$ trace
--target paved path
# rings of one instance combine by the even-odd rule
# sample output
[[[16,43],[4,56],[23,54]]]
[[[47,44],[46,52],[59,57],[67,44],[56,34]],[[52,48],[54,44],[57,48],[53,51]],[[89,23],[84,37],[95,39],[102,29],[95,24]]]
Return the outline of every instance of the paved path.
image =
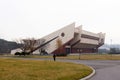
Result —
[[[91,66],[96,70],[96,74],[90,79],[88,80],[120,80],[120,61],[106,60],[79,60],[81,61],[77,60],[67,60],[65,61],[71,62],[85,64]]]
[[[57,59],[57,61],[71,62],[79,64],[85,64],[89,66],[91,66],[96,70],[96,74],[91,78],[88,80],[120,80],[120,59],[119,61],[117,60],[63,60]]]
[[[96,74],[90,79],[88,80],[120,80],[120,60],[66,60],[62,59],[64,60],[58,59],[57,60],[57,61],[70,62],[71,62],[79,64],[84,64],[92,67],[96,70]],[[52,59],[43,59],[37,58],[39,59],[35,58],[21,58],[24,59],[39,60],[54,60]]]
[[[96,75],[89,80],[120,80],[120,61],[95,61],[95,63],[93,64],[87,64],[93,67],[95,70],[96,68]]]

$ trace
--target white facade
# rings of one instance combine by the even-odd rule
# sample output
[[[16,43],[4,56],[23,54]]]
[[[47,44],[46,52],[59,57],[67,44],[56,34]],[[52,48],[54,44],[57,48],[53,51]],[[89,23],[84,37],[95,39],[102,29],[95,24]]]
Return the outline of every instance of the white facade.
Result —
[[[47,52],[50,53],[57,49],[57,39],[59,39],[63,42],[61,43],[64,44],[66,43],[74,37],[74,30],[75,32],[74,28],[75,30],[74,26],[75,28],[75,23],[71,23],[73,24],[68,25],[63,28],[48,35],[42,38],[42,39],[46,39],[44,40],[48,41],[53,38],[57,36],[60,36],[58,38],[49,43],[47,48],[46,49]],[[64,36],[61,35],[64,34]]]
[[[51,53],[57,49],[57,42],[56,44],[57,39],[60,39],[62,41],[62,45],[66,45],[65,47],[66,48],[72,48],[70,47],[77,48],[97,48],[102,45],[104,44],[105,34],[103,33],[94,33],[87,31],[86,31],[82,29],[82,25],[77,27],[75,27],[75,23],[71,23],[73,24],[68,25],[65,27],[63,27],[63,28],[48,35],[42,38],[45,39],[47,41],[57,36],[58,36],[60,37],[56,39],[49,43],[47,48],[46,49],[47,52],[50,53]],[[61,36],[62,33],[64,33],[64,37]],[[70,45],[67,45],[65,43],[68,43],[69,41]]]
[[[21,52],[23,51],[19,48],[12,50],[11,51],[12,56],[13,55],[17,52]]]
[[[70,47],[77,48],[97,48],[104,44],[105,36],[105,34],[100,32],[101,33],[93,33],[82,29],[82,25],[77,27],[75,27],[75,23],[72,23],[68,25],[50,34],[46,36],[41,38],[41,42],[39,38],[38,42],[41,43],[45,43],[56,37],[59,37],[55,39],[44,46],[45,51],[48,53],[48,54],[53,52],[58,49],[58,44],[57,46],[58,42],[57,44],[58,38],[61,42],[61,45],[66,47],[63,48],[72,48]],[[34,52],[32,53],[35,54],[40,54],[39,49]],[[18,52],[21,50],[12,50],[11,53],[12,54],[16,52]],[[39,44],[36,44],[36,46],[39,46]],[[69,45],[67,44],[69,41]]]

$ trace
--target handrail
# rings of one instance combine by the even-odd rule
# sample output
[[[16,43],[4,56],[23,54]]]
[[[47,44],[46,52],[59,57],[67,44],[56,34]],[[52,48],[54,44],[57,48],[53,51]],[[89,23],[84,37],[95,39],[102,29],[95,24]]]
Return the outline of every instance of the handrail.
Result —
[[[56,36],[56,37],[44,43],[37,47],[33,50],[27,53],[31,53],[42,47],[47,44],[59,37],[60,36]]]

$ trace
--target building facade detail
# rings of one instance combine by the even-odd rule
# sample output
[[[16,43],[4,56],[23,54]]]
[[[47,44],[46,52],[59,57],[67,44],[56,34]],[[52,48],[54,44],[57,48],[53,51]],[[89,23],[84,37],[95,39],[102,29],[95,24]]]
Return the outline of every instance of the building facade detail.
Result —
[[[93,53],[97,52],[99,47],[103,45],[105,40],[105,33],[99,32],[101,33],[95,33],[87,31],[82,29],[82,25],[81,25],[77,27],[75,27],[75,23],[71,23],[73,24],[70,24],[64,27],[63,28],[56,31],[42,38],[46,40],[46,41],[56,36],[59,36],[60,41],[61,39],[62,45],[63,46],[58,46],[56,42],[57,39],[49,43],[49,47],[46,48],[46,51],[49,53],[54,53],[58,54],[63,53],[81,53],[79,52],[86,53]]]
[[[99,32],[101,33],[95,33],[87,31],[82,29],[82,25],[81,25],[77,27],[75,27],[75,23],[72,23],[68,25],[50,34],[39,39],[41,41],[37,41],[40,43],[44,43],[47,42],[52,39],[53,39],[55,40],[53,40],[44,46],[40,49],[37,50],[32,53],[35,54],[41,54],[39,53],[43,50],[49,54],[53,53],[57,54],[66,53],[66,54],[73,53],[93,53],[97,52],[99,47],[103,45],[105,40],[105,33]],[[36,46],[41,46],[38,44],[36,44]],[[57,37],[56,39],[53,38]]]

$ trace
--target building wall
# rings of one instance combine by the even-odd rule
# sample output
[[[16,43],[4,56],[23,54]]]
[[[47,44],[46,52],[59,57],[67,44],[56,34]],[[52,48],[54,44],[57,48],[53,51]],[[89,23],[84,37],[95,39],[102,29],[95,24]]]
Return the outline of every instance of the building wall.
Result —
[[[48,41],[53,38],[57,36],[60,36],[58,38],[47,44],[48,45],[46,49],[45,50],[49,53],[53,52],[54,51],[58,48],[57,41],[58,39],[61,40],[62,44],[63,45],[73,38],[74,36],[74,31],[75,23],[71,23],[73,24],[68,25],[63,28],[48,35],[42,38],[45,39],[47,41]]]
[[[74,39],[71,41],[71,44],[74,44],[75,42],[75,45],[71,46],[71,53],[77,53],[81,52],[88,53],[93,53],[98,51],[98,47],[99,47],[104,44],[105,34],[103,33],[93,33],[88,31],[82,30],[82,26],[80,26],[76,28],[75,31]]]
[[[80,43],[89,44],[98,45],[99,43],[99,41],[97,40],[95,40],[87,38],[81,38],[81,39]]]
[[[79,26],[75,28],[75,25],[74,27],[70,29],[75,32],[72,32],[72,36],[71,38],[69,37],[68,39],[68,35],[69,36],[71,35],[71,31],[69,29],[64,31],[67,31],[68,34],[67,34],[67,38],[64,37],[63,40],[60,36],[60,40],[61,38],[63,43],[64,42],[62,46],[60,48],[56,48],[52,51],[55,51],[52,53],[58,53],[56,54],[63,53],[68,53],[66,52],[75,53],[83,52],[86,53],[93,53],[98,51],[98,47],[102,45],[103,43],[104,45],[104,42],[105,34],[101,33],[94,33],[83,30],[82,31],[82,26]],[[51,48],[54,42],[55,44],[55,41],[54,41],[52,42],[51,43]],[[57,31],[60,33],[62,32]],[[63,30],[65,29],[64,27]]]
[[[84,30],[83,29],[81,33],[84,34],[96,37],[99,37],[99,35],[95,33],[94,33]]]
[[[21,52],[23,51],[19,48],[12,50],[11,51],[12,56],[13,55],[17,52]]]
[[[45,49],[48,53],[58,53],[56,54],[63,53],[68,53],[66,52],[75,53],[83,52],[86,53],[92,53],[97,51],[98,47],[104,44],[104,42],[105,34],[101,33],[94,33],[83,30],[82,31],[82,26],[79,26],[75,28],[75,23],[73,23],[71,24],[66,26],[46,36],[42,38],[46,42],[58,36],[58,38],[52,41],[46,45],[44,46],[46,46]],[[61,42],[61,43],[58,47],[58,42],[56,41],[60,40]]]
[[[99,47],[104,44],[105,36],[105,34],[100,32],[101,33],[94,33],[87,31],[83,30],[82,27],[82,26],[75,27],[75,23],[71,23],[73,24],[70,24],[50,34],[38,40],[38,44],[35,45],[38,46],[43,43],[47,42],[56,37],[59,37],[57,38],[44,46],[45,51],[48,53],[48,54],[53,52],[54,53],[69,53],[67,52],[72,53],[70,52],[75,53],[83,52],[88,53],[88,52],[91,53],[96,52],[98,48]],[[33,54],[40,54],[39,50],[40,49],[36,50]],[[60,41],[59,46],[58,44],[58,40]]]
[[[93,48],[72,48],[71,54],[72,53],[95,53],[97,50]]]
[[[80,41],[81,37],[81,33],[80,33],[82,30],[82,26],[77,26],[79,27],[75,28],[74,39],[72,39],[72,42],[71,40],[70,45],[74,45],[77,41]]]

